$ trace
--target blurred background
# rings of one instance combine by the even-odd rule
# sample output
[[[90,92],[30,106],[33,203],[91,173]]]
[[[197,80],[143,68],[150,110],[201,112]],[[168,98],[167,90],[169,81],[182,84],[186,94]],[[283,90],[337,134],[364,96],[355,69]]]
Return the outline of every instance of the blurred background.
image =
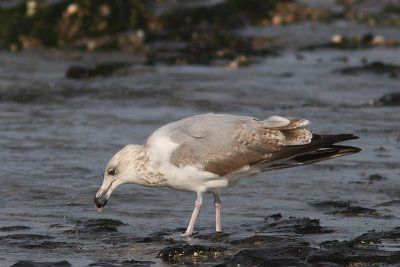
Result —
[[[0,205],[0,266],[32,266],[41,262],[61,262],[59,266],[137,266],[164,266],[165,260],[155,258],[160,250],[171,245],[199,244],[226,247],[225,252],[216,257],[194,260],[166,259],[170,266],[182,263],[212,266],[218,263],[247,266],[258,260],[266,265],[271,257],[289,265],[328,263],[334,266],[355,262],[365,264],[400,264],[398,237],[400,190],[400,0],[281,0],[154,0],[0,1]],[[177,237],[186,225],[193,207],[196,194],[128,185],[121,186],[113,195],[103,213],[99,215],[92,204],[94,195],[101,184],[104,169],[111,156],[125,144],[144,142],[149,134],[161,125],[192,115],[208,112],[227,113],[265,118],[272,115],[303,117],[311,120],[313,133],[353,133],[361,138],[350,143],[363,149],[362,153],[309,166],[261,174],[222,191],[223,223],[224,235],[217,238],[213,235],[214,214],[211,194],[207,195],[195,229],[204,234],[193,241],[181,240]],[[244,259],[235,256],[257,243],[262,253]],[[255,235],[261,235],[267,240],[250,242]],[[304,252],[295,254],[289,247],[295,247]]]

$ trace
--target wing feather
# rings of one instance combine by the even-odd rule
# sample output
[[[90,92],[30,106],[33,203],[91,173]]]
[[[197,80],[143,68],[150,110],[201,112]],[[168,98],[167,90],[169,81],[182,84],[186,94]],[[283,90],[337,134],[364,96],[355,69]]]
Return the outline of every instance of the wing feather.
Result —
[[[274,116],[262,121],[255,118],[229,115],[215,114],[206,114],[189,118],[175,123],[168,130],[168,135],[171,140],[180,144],[170,157],[172,164],[182,167],[188,165],[193,165],[221,176],[241,169],[247,166],[251,166],[270,160],[285,147],[302,145],[310,143],[313,135],[303,127],[309,123],[307,120],[302,119],[286,118]]]

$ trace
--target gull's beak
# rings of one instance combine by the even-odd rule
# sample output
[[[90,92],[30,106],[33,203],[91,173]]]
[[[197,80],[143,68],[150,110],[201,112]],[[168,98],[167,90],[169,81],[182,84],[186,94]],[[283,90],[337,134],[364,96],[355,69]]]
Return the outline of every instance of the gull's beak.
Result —
[[[103,184],[99,190],[96,194],[94,198],[94,203],[98,211],[101,212],[106,204],[113,191],[114,191],[117,186],[124,183],[124,181],[118,179],[110,182],[104,181]]]
[[[96,194],[94,199],[94,203],[98,211],[101,212],[106,204],[112,192],[115,188],[116,187],[112,185],[117,181],[109,181],[108,179],[104,179],[103,183],[101,187]]]
[[[98,211],[101,212],[106,204],[107,204],[108,199],[107,194],[107,190],[100,188],[100,189],[96,194],[94,199],[94,203]]]

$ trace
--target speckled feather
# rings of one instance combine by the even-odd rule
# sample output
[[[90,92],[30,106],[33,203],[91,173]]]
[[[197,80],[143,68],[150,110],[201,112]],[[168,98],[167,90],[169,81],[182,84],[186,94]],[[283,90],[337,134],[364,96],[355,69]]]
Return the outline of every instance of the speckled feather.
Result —
[[[265,120],[259,120],[255,118],[226,115],[206,114],[199,116],[195,116],[179,122],[168,131],[170,139],[181,144],[171,155],[171,161],[174,165],[182,167],[188,165],[195,165],[200,167],[204,170],[222,176],[241,169],[246,166],[253,166],[261,162],[265,162],[288,145],[302,145],[310,143],[313,135],[306,129],[301,127],[306,126],[309,122],[303,119],[286,118],[275,116]]]

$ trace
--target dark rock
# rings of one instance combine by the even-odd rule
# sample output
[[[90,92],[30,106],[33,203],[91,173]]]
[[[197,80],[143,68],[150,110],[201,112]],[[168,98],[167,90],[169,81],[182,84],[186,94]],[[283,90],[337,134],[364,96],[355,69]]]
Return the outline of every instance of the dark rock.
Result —
[[[355,240],[359,242],[362,242],[366,240],[386,239],[388,239],[395,240],[400,239],[400,227],[397,227],[393,229],[388,231],[371,231],[360,236],[354,239]]]
[[[128,225],[119,220],[109,219],[103,218],[101,219],[90,219],[84,222],[83,221],[83,226],[89,228],[94,228],[98,229],[98,228],[107,230],[111,228],[113,229],[119,226]]]
[[[332,214],[336,214],[348,216],[380,216],[376,209],[365,208],[360,206],[353,206],[349,203],[351,202],[343,201],[322,201],[324,202],[320,202],[310,203],[310,205],[318,208],[331,209],[329,210],[336,209],[328,213]]]
[[[14,231],[27,230],[32,228],[25,226],[9,226],[7,227],[0,227],[0,232],[9,232]]]
[[[161,259],[166,262],[172,262],[176,263],[183,262],[192,262],[198,259],[204,260],[209,258],[213,258],[220,257],[225,249],[220,247],[209,247],[198,245],[186,245],[182,246],[178,245],[176,246],[170,246],[163,249],[159,252],[157,257]]]
[[[319,251],[315,253],[308,256],[306,260],[307,263],[313,263],[311,264],[320,263],[334,263],[343,265],[347,265],[349,261],[346,254],[344,254],[340,252],[334,251],[329,251]]]
[[[382,97],[377,100],[373,100],[371,104],[375,106],[400,106],[400,93],[394,92],[395,93],[391,93],[383,95]]]
[[[355,245],[354,242],[350,241],[343,241],[333,240],[329,240],[321,243],[320,246],[325,249],[334,250],[338,250],[349,249],[354,248]]]
[[[319,219],[312,219],[305,217],[303,218],[291,218],[283,220],[277,221],[266,226],[262,227],[262,230],[270,230],[274,228],[278,230],[278,232],[292,232],[299,234],[321,234],[334,232],[332,230],[324,229],[319,223]]]
[[[308,256],[306,262],[311,264],[322,263],[334,263],[349,266],[365,266],[379,264],[379,265],[386,264],[396,264],[400,263],[400,252],[398,251],[394,252],[376,251],[367,250],[369,251],[362,250],[364,251],[351,252],[345,253],[346,252],[328,251],[319,251]]]
[[[321,226],[320,227],[320,223],[318,219],[314,219],[312,220],[308,218],[304,218],[304,220],[299,224],[294,225],[294,227],[295,233],[300,234],[317,234],[330,233],[334,232],[333,230],[329,230],[325,229]]]
[[[70,263],[64,260],[65,261],[55,262],[42,262],[24,261],[20,261],[11,266],[12,267],[67,267],[72,266]]]
[[[68,78],[75,79],[86,79],[99,76],[101,77],[105,77],[110,76],[114,74],[118,71],[122,69],[126,68],[130,66],[130,64],[125,62],[111,62],[107,63],[101,63],[91,66],[82,66],[74,65],[69,67],[66,73],[66,77]]]
[[[389,231],[371,231],[363,234],[349,241],[343,241],[333,240],[325,241],[320,244],[321,247],[328,250],[326,253],[332,253],[330,257],[339,255],[334,254],[334,252],[351,255],[357,253],[363,253],[364,249],[375,249],[379,247],[383,240],[388,240],[397,241],[400,237],[400,226]],[[374,252],[379,254],[380,251]],[[340,263],[339,261],[335,263]]]
[[[332,212],[332,214],[336,214],[348,216],[379,216],[379,213],[374,209],[366,208],[359,206],[350,206],[343,209],[335,210],[337,211]]]
[[[277,214],[273,214],[267,217],[266,219],[271,218],[275,220],[282,219],[282,217],[281,213],[275,213]]]
[[[352,75],[362,73],[372,73],[380,75],[387,75],[392,78],[399,78],[400,76],[400,65],[393,64],[389,64],[378,61],[376,61],[369,64],[366,64],[362,66],[352,67],[343,68],[340,72],[345,75]]]
[[[370,181],[379,181],[386,180],[387,178],[381,175],[377,174],[373,174],[369,176],[368,179]]]
[[[242,250],[226,260],[225,261],[225,266],[290,266],[309,266],[303,262],[304,260],[311,250],[313,250],[308,247],[280,247],[278,248],[247,249]]]
[[[382,242],[377,238],[370,238],[361,236],[353,239],[349,241],[341,241],[335,240],[325,241],[320,244],[321,247],[327,249],[334,251],[355,251],[358,249],[366,247],[368,248],[372,246],[375,247]]]
[[[64,231],[63,233],[68,234],[80,234],[101,233],[108,233],[117,232],[117,227],[126,225],[128,225],[118,220],[102,218],[100,219],[91,219],[81,222],[83,221],[77,221],[77,225],[78,226],[73,229]]]

